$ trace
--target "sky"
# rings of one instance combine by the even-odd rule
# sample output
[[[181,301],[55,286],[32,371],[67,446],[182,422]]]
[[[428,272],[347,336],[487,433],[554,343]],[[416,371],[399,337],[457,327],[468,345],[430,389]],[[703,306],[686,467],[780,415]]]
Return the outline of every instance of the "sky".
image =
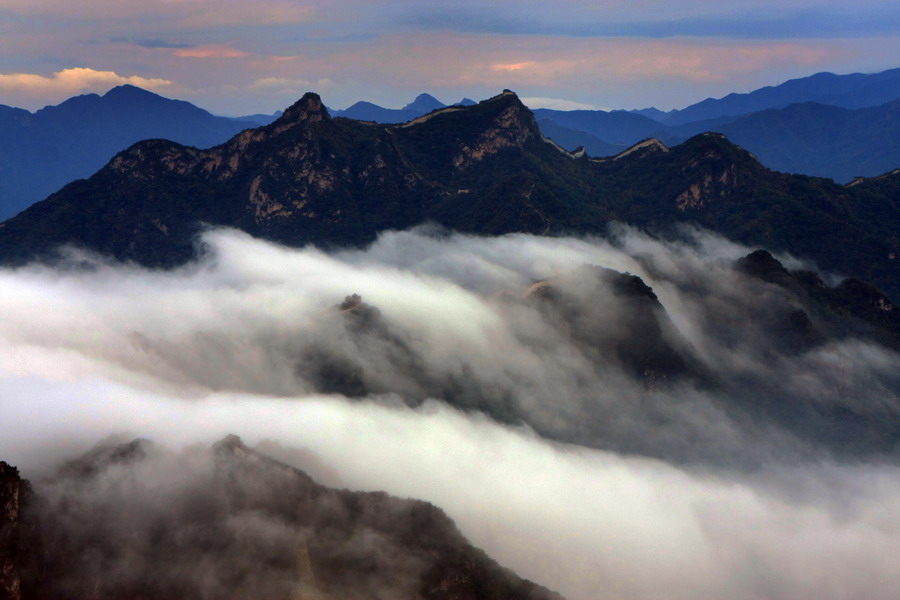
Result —
[[[838,73],[875,72],[896,67],[900,48],[900,0],[872,0],[852,5],[844,0],[693,0],[575,0],[561,3],[530,0],[471,1],[353,0],[255,0],[0,0],[0,103],[35,110],[81,93],[103,93],[115,85],[129,83],[227,115],[270,113],[290,105],[306,91],[317,91],[329,107],[344,108],[361,99],[397,109],[425,91],[445,102],[491,97],[504,88],[515,90],[531,107],[625,109],[653,106],[666,110],[734,92],[743,92],[823,71]]]

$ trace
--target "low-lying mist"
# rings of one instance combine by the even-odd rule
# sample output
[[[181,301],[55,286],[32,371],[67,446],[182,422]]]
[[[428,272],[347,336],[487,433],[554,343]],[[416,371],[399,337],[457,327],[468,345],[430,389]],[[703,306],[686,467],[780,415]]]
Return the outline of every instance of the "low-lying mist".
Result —
[[[499,562],[569,598],[890,598],[900,586],[900,471],[897,466],[897,419],[900,408],[900,355],[863,337],[795,338],[782,319],[803,306],[790,291],[735,270],[734,261],[752,251],[702,232],[689,232],[681,242],[661,241],[624,229],[607,239],[479,238],[422,230],[382,235],[370,248],[331,254],[278,247],[232,231],[209,231],[202,260],[173,272],[153,272],[78,255],[66,266],[0,271],[0,459],[18,465],[37,486],[54,465],[112,434],[146,437],[173,448],[215,441],[230,432],[329,484],[425,499],[445,509],[469,539]],[[595,267],[638,275],[659,303],[637,282]],[[793,258],[780,257],[790,268],[806,266]],[[159,469],[177,469],[178,461],[166,461]]]

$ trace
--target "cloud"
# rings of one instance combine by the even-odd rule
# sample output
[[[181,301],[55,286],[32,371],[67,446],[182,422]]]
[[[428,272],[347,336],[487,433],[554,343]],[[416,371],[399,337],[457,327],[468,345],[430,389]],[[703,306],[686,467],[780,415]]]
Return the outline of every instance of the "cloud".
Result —
[[[238,58],[248,56],[248,53],[225,45],[204,45],[189,48],[179,49],[174,52],[174,56],[181,58]]]
[[[0,272],[0,398],[0,457],[35,473],[82,445],[123,430],[178,447],[237,433],[253,444],[270,439],[308,465],[307,448],[332,469],[318,469],[353,489],[383,489],[400,496],[423,498],[445,508],[471,540],[507,566],[576,600],[599,598],[892,598],[900,581],[894,562],[900,547],[900,491],[895,428],[900,410],[900,355],[865,339],[840,339],[792,349],[781,317],[801,303],[789,290],[736,272],[732,262],[750,250],[704,232],[687,231],[680,241],[659,240],[623,228],[602,239],[540,238],[524,235],[484,238],[424,230],[386,233],[368,248],[326,254],[313,248],[288,249],[232,231],[210,231],[203,240],[209,251],[204,260],[172,272],[152,272],[84,257],[91,269],[69,270],[37,266]],[[649,352],[668,360],[672,350],[685,361],[665,377],[631,368]],[[616,280],[641,293],[638,283],[583,264],[638,274],[661,303],[614,293]],[[782,257],[791,267],[804,266],[800,260]]]
[[[568,4],[566,10],[549,13],[538,2],[523,2],[509,7],[462,2],[450,7],[438,5],[418,6],[411,10],[395,11],[395,22],[411,29],[437,30],[467,33],[532,36],[603,38],[629,37],[640,38],[692,37],[754,39],[788,39],[834,37],[873,37],[892,34],[900,30],[900,21],[891,2],[876,3],[855,11],[837,3],[798,3],[786,8],[773,2],[760,2],[749,6],[744,2],[696,3],[690,6],[676,6],[666,2],[647,1],[638,3],[604,3],[600,5],[581,2]]]
[[[183,49],[196,47],[194,44],[180,42],[172,42],[160,39],[133,39],[125,37],[117,37],[110,40],[112,43],[121,44],[131,44],[145,48],[158,49]]]
[[[705,474],[655,461],[548,443],[525,431],[502,427],[478,415],[465,415],[435,402],[413,411],[393,401],[352,403],[336,398],[311,397],[278,399],[218,393],[200,402],[187,402],[89,378],[69,383],[29,381],[17,395],[15,378],[0,382],[8,415],[42,415],[41,429],[27,432],[5,419],[0,450],[8,458],[10,444],[34,449],[31,460],[53,440],[65,439],[78,427],[85,438],[130,430],[171,448],[210,441],[236,430],[251,444],[267,439],[312,451],[339,473],[343,485],[360,490],[386,490],[401,497],[424,498],[444,508],[470,540],[506,566],[575,600],[630,598],[771,599],[864,597],[889,600],[900,582],[893,560],[900,548],[897,467],[817,465],[782,469],[773,466],[752,478]],[[193,462],[175,456],[165,465],[149,465],[137,481],[163,481],[165,498],[206,479],[194,477],[197,453]],[[125,514],[141,507],[131,499],[118,507]],[[146,508],[161,512],[167,504],[158,501]],[[55,455],[73,453],[71,445]]]
[[[268,92],[283,94],[287,93],[296,94],[310,86],[310,82],[303,79],[294,79],[278,77],[266,77],[255,80],[248,88],[253,91]]]
[[[148,78],[136,75],[128,76],[122,76],[112,71],[100,71],[89,68],[81,67],[66,69],[56,72],[50,77],[37,74],[25,73],[0,74],[0,90],[23,91],[35,93],[74,93],[91,89],[99,89],[117,85],[130,84],[150,90],[158,89],[173,84],[169,80],[158,78]]]
[[[169,28],[186,29],[197,28],[208,29],[238,25],[249,26],[293,25],[309,21],[315,12],[308,3],[300,4],[287,0],[261,0],[250,5],[238,0],[93,0],[88,2],[72,3],[53,0],[38,3],[21,0],[3,0],[0,4],[0,9],[19,15],[56,19],[71,19],[92,21],[131,21],[138,24],[143,18],[165,23]]]

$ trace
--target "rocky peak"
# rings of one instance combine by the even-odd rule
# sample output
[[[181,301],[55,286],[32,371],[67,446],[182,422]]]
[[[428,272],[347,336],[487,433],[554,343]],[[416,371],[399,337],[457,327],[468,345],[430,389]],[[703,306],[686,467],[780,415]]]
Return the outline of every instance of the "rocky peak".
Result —
[[[767,282],[776,283],[783,283],[789,279],[790,275],[781,263],[769,252],[763,249],[759,249],[744,257],[737,260],[736,265],[737,270]]]
[[[475,120],[484,123],[484,128],[473,143],[465,144],[454,158],[453,165],[458,168],[465,168],[506,148],[521,148],[528,142],[534,140],[540,141],[544,139],[540,131],[533,113],[524,105],[515,93],[505,89],[501,94],[481,102],[476,106],[465,109],[478,115]]]
[[[281,117],[274,122],[276,126],[302,122],[309,123],[329,120],[330,116],[327,111],[318,94],[312,92],[308,92],[303,95],[301,99],[285,110]]]
[[[213,449],[217,456],[223,456],[232,455],[240,453],[250,453],[250,449],[245,445],[240,437],[234,434],[229,434],[221,440],[217,442],[213,445]]]

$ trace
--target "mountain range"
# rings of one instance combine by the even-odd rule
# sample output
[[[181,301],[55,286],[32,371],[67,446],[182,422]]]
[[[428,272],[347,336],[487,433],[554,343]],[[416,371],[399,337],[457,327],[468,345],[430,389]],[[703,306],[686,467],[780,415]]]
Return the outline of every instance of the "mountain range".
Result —
[[[845,183],[858,176],[869,177],[880,175],[900,165],[900,148],[892,141],[900,138],[900,120],[895,116],[900,98],[900,68],[879,73],[840,75],[821,73],[742,94],[731,94],[719,99],[710,98],[682,109],[665,112],[657,109],[626,111],[534,109],[534,113],[544,134],[572,151],[582,146],[592,157],[612,156],[645,139],[655,137],[670,145],[679,143],[697,134],[710,131],[722,133],[757,156],[768,167],[778,171],[826,177]],[[400,110],[386,109],[370,103],[360,103],[334,115],[386,123],[400,123],[421,116],[423,107],[432,110],[446,106],[425,93],[417,99],[422,108],[412,111],[415,102]]]
[[[654,109],[633,111],[668,125],[677,125],[726,117],[735,117],[758,111],[783,108],[796,103],[813,102],[853,109],[882,105],[900,97],[900,69],[892,69],[874,74],[856,74],[840,75],[823,72],[808,77],[793,79],[776,86],[769,86],[747,93],[733,93],[719,99],[709,98],[682,109],[665,112]]]
[[[174,266],[193,257],[195,236],[204,225],[237,227],[256,236],[292,245],[317,244],[328,246],[370,243],[378,232],[432,221],[454,230],[493,235],[519,231],[542,234],[601,233],[614,221],[665,232],[679,223],[694,223],[741,242],[812,259],[823,269],[872,281],[892,296],[899,296],[900,208],[897,198],[898,172],[841,187],[830,180],[775,173],[720,134],[701,134],[671,148],[658,141],[643,142],[611,159],[593,159],[567,152],[541,134],[536,119],[514,94],[508,91],[472,107],[447,107],[401,125],[386,126],[330,116],[317,95],[308,93],[269,126],[247,130],[224,144],[205,151],[164,140],[143,141],[124,151],[88,180],[76,181],[0,226],[0,259],[11,265],[54,253],[60,244],[73,244],[145,265]]]
[[[900,99],[900,68],[870,75],[838,75],[822,73],[744,94],[732,94],[720,99],[708,99],[680,110],[665,112],[656,109],[602,111],[535,109],[541,132],[572,152],[580,148],[593,157],[612,156],[645,139],[654,137],[672,146],[702,132],[717,131],[756,155],[767,167],[778,171],[828,177],[846,184],[857,176],[874,177],[900,166],[900,149],[893,141],[899,137],[896,100]],[[235,118],[218,117],[184,101],[172,100],[127,84],[113,89],[102,96],[87,94],[35,112],[0,105],[0,220],[10,217],[73,180],[88,177],[129,144],[146,139],[162,138],[205,149],[224,142],[243,129],[267,125],[281,115],[258,114]],[[422,94],[401,109],[388,109],[362,100],[344,110],[330,110],[330,115],[389,124],[404,123],[447,105],[428,94]],[[454,106],[471,106],[475,102],[466,98]]]

